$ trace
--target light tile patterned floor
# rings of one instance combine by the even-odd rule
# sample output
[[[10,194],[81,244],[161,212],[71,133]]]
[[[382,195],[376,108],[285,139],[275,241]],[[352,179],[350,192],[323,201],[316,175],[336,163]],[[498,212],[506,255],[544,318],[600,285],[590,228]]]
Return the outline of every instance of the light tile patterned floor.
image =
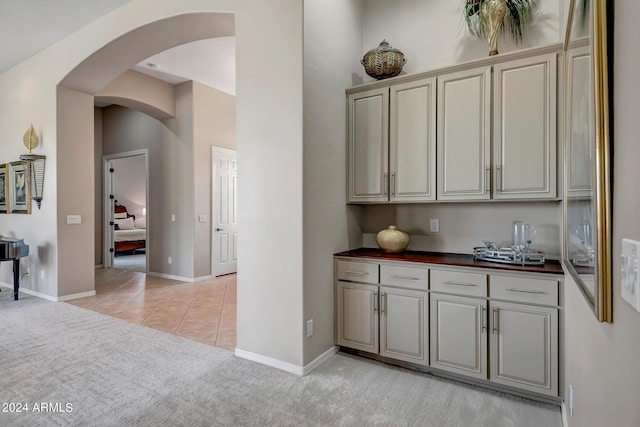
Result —
[[[236,274],[221,276],[210,280],[194,283],[188,283],[150,276],[140,273],[112,268],[112,269],[96,269],[96,296],[69,301],[74,305],[163,331],[173,333],[197,341],[234,351],[236,343]]]

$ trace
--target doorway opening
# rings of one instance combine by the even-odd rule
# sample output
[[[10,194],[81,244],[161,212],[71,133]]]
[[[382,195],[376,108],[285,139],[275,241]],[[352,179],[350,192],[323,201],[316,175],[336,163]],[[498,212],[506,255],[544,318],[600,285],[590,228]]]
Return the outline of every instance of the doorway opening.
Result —
[[[104,189],[103,193],[104,219],[104,242],[103,263],[105,268],[115,268],[143,273],[147,273],[148,269],[149,235],[147,226],[149,210],[148,150],[139,150],[103,156]]]

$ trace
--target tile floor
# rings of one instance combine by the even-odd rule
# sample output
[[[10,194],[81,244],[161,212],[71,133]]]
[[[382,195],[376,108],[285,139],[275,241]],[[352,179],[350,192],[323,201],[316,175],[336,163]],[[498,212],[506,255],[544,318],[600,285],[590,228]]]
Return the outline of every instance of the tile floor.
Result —
[[[142,273],[110,268],[112,269],[96,269],[96,296],[69,301],[74,305],[163,331],[173,333],[197,341],[234,351],[236,343],[236,274],[221,276],[207,281],[188,283],[150,276]]]

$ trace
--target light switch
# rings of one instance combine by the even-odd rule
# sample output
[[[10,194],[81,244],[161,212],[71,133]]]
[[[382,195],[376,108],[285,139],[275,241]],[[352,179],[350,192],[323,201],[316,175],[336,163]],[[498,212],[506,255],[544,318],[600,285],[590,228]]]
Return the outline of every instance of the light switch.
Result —
[[[205,223],[207,219],[206,215],[199,215],[199,222],[201,223]]]
[[[67,224],[81,224],[81,215],[67,215]]]
[[[175,218],[175,214],[172,214],[171,217],[171,221],[174,222],[175,222],[176,216]]]
[[[640,242],[628,239],[622,239],[621,280],[621,294],[624,299],[638,311],[640,312],[640,269],[638,264],[640,259]]]

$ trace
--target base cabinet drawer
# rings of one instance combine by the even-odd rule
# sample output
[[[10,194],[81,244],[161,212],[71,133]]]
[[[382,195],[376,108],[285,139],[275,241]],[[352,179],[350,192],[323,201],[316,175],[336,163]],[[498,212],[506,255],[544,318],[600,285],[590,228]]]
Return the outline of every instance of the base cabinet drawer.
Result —
[[[533,278],[518,278],[507,276],[490,275],[490,294],[492,299],[496,299],[531,304],[536,304],[554,306],[558,306],[558,282],[554,280],[549,280]]]
[[[380,284],[385,285],[396,286],[413,289],[428,290],[429,284],[429,270],[426,268],[384,265],[384,264],[380,266]]]
[[[449,293],[468,296],[483,297],[487,297],[487,275],[479,273],[472,273],[460,271],[449,271],[432,269],[430,273],[430,289],[435,292]]]
[[[376,263],[371,263],[350,261],[338,260],[337,263],[337,276],[338,280],[349,281],[364,283],[379,284],[379,265]]]

